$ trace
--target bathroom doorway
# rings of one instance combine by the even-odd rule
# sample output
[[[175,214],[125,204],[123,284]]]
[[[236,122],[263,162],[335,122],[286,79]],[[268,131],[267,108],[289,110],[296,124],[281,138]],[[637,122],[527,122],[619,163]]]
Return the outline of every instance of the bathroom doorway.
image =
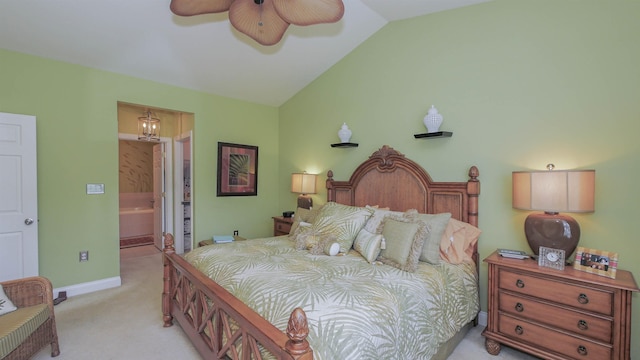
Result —
[[[121,181],[120,202],[119,209],[120,213],[119,220],[120,247],[125,248],[138,246],[153,245],[160,251],[164,245],[163,240],[164,233],[173,232],[173,209],[172,152],[172,140],[168,137],[162,137],[158,143],[150,144],[138,140],[136,135],[126,134],[119,134],[120,148],[128,148],[139,149],[147,145],[151,147],[148,153],[144,152],[145,158],[139,160],[150,164],[151,170],[150,179],[145,181],[145,177],[136,172],[142,166],[135,164],[131,164],[129,159],[121,160],[127,158],[127,154],[120,154],[121,159],[119,172],[122,179],[129,177],[129,181],[136,182],[134,191],[124,188]],[[123,173],[133,172],[133,175]]]
[[[173,157],[173,139],[181,113],[175,111],[148,107],[140,105],[118,102],[119,174],[119,217],[120,249],[149,247],[160,251],[164,245],[164,233],[174,232],[174,210]],[[152,118],[159,121],[153,123],[153,129],[157,131],[155,138],[146,137],[140,134],[147,114],[153,114]]]

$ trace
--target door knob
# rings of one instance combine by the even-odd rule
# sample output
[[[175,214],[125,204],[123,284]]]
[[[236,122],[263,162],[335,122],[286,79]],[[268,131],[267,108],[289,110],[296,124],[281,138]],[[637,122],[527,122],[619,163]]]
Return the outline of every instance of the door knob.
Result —
[[[33,224],[34,220],[31,218],[26,218],[24,221],[24,222],[26,225],[30,225]]]

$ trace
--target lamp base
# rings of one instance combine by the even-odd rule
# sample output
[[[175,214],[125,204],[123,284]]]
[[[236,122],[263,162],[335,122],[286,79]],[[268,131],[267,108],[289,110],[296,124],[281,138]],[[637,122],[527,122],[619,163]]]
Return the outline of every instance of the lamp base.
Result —
[[[300,194],[297,200],[297,207],[301,208],[310,209],[312,209],[311,208],[313,204],[312,199],[309,195]]]
[[[540,246],[565,250],[565,259],[568,259],[574,251],[579,241],[580,235],[580,229],[576,220],[569,216],[556,213],[535,213],[530,215],[526,218],[524,226],[526,238],[529,245],[534,254],[538,255]]]

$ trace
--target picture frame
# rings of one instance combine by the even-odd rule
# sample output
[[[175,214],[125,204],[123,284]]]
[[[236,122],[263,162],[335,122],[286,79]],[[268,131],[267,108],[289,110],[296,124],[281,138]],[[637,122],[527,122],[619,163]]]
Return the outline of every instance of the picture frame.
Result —
[[[257,196],[258,172],[258,147],[256,146],[237,144],[222,142],[218,142],[217,184],[217,196]]]
[[[578,270],[615,279],[617,270],[618,260],[618,253],[582,247],[577,247],[573,268]]]

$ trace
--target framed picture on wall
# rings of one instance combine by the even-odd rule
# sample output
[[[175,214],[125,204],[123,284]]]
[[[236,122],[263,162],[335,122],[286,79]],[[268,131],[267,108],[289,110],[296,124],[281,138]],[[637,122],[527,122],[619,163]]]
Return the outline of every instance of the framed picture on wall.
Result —
[[[617,270],[618,260],[618,254],[613,252],[593,249],[582,247],[576,247],[576,254],[574,264],[575,269],[615,279]]]
[[[258,167],[258,147],[255,146],[218,142],[217,186],[217,196],[257,196]]]

